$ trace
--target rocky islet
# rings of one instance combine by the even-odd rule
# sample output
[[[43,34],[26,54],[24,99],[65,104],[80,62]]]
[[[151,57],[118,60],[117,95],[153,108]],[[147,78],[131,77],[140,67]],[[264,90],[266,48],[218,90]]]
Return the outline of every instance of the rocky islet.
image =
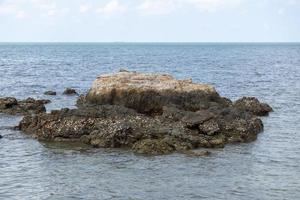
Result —
[[[263,129],[263,125],[259,116],[266,116],[272,109],[269,105],[259,102],[255,97],[244,97],[234,102],[226,98],[220,96],[212,86],[204,84],[197,84],[189,80],[176,80],[171,75],[146,74],[134,72],[122,71],[114,74],[101,76],[95,80],[88,93],[79,97],[77,103],[77,109],[68,109],[54,110],[49,113],[41,112],[31,112],[23,118],[17,128],[40,140],[57,141],[82,142],[96,147],[109,148],[128,148],[137,153],[155,155],[166,154],[174,152],[181,152],[193,155],[209,155],[206,151],[196,153],[192,150],[203,148],[214,148],[223,147],[229,143],[254,141]],[[14,99],[7,99],[6,104],[0,103],[2,112],[2,105],[7,107],[16,106]]]

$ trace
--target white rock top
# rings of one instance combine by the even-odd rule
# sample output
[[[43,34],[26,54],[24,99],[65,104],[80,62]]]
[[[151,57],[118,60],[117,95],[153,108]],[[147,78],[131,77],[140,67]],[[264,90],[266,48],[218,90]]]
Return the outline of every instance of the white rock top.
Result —
[[[114,89],[119,91],[126,90],[130,90],[134,89],[138,91],[143,91],[152,90],[156,91],[161,92],[168,90],[179,92],[185,92],[198,91],[200,90],[209,93],[215,93],[216,91],[214,87],[210,85],[193,83],[191,79],[187,80],[175,80],[172,76],[165,74],[149,74],[133,72],[122,71],[114,74],[101,75],[94,81],[91,89],[89,94],[96,95],[107,92],[109,92]]]

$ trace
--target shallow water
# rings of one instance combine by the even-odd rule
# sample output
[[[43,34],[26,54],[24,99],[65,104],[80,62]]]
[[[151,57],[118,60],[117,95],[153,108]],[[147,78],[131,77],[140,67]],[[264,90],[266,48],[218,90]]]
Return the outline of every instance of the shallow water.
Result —
[[[247,144],[229,145],[222,149],[213,150],[211,157],[194,157],[178,154],[150,157],[136,155],[129,151],[105,149],[94,149],[87,146],[58,143],[42,143],[12,129],[21,118],[0,114],[0,133],[3,137],[0,141],[0,199],[145,199],[251,199],[255,200],[268,199],[300,199],[300,193],[300,66],[300,44],[125,44],[0,44],[0,97],[13,96],[20,98],[33,97],[51,99],[53,103],[47,106],[48,110],[64,107],[73,107],[76,97],[66,97],[61,94],[66,87],[72,87],[85,94],[93,81],[99,74],[117,71],[121,68],[140,71],[169,73],[178,78],[192,78],[196,82],[209,83],[215,85],[220,94],[234,100],[242,96],[255,96],[271,105],[275,111],[269,117],[263,118],[265,129],[259,136],[257,141]],[[55,90],[59,95],[51,97],[42,95],[45,90]]]

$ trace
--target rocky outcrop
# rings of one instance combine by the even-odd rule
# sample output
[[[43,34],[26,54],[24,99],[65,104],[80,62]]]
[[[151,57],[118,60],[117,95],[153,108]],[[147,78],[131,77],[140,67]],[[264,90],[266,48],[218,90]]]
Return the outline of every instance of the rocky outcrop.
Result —
[[[6,97],[4,98],[0,98],[0,112],[3,113],[14,115],[34,114],[42,113],[46,112],[45,104],[50,103],[50,100],[36,100],[32,98],[28,98],[24,100],[19,100],[19,102],[16,98],[10,97]]]
[[[65,95],[76,95],[77,93],[75,89],[70,88],[66,88],[63,93]]]
[[[220,96],[212,86],[192,83],[191,81],[178,81],[167,75],[160,75],[142,74],[123,71],[115,75],[103,76],[97,79],[86,96],[78,97],[78,109],[64,109],[36,115],[25,116],[18,126],[19,129],[41,140],[58,141],[79,141],[96,147],[109,148],[129,148],[138,153],[154,155],[171,153],[175,151],[196,155],[209,155],[204,151],[193,151],[201,147],[210,148],[220,148],[229,143],[242,142],[250,142],[256,139],[258,134],[263,130],[263,123],[257,116],[267,112],[266,105],[254,98],[250,100],[254,102],[255,108],[251,107],[242,99],[233,103],[229,100]]]
[[[162,113],[163,106],[172,106],[184,110],[195,111],[207,108],[213,105],[217,105],[221,107],[227,106],[231,104],[230,100],[220,97],[213,86],[202,84],[196,84],[189,80],[177,80],[169,75],[145,74],[123,71],[113,75],[103,75],[96,79],[87,95],[85,100],[79,102],[79,104],[86,102],[92,104],[104,105],[108,104],[115,105],[119,105],[135,109],[139,112],[147,114],[157,114]]]
[[[272,112],[273,110],[269,105],[265,103],[261,103],[254,97],[243,97],[235,102],[233,106],[237,109],[246,111],[250,112],[255,115],[261,116],[265,116],[269,114],[269,112]]]

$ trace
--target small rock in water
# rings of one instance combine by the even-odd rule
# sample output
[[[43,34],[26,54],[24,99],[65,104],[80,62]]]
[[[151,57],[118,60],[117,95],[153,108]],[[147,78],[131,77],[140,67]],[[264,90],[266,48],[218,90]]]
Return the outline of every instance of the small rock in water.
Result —
[[[12,97],[6,97],[4,98],[0,98],[0,112],[13,115],[28,114],[36,114],[46,112],[46,107],[43,105],[52,102],[49,100],[36,100],[32,98],[28,98],[24,100],[18,100]]]
[[[272,112],[273,110],[268,104],[259,102],[259,101],[257,98],[253,97],[244,97],[234,102],[233,106],[238,109],[241,110],[247,111],[253,113],[254,115],[261,116],[265,116],[269,114],[269,112]]]
[[[0,134],[0,139],[3,138],[2,134],[1,136]]]
[[[0,109],[7,109],[11,108],[16,105],[18,104],[18,102],[16,98],[11,97],[8,97],[4,98],[0,98]]]
[[[127,70],[122,68],[118,71],[121,72],[130,72]]]
[[[55,91],[47,91],[43,93],[45,94],[43,95],[52,95],[53,96],[57,94]]]
[[[64,92],[62,93],[65,95],[76,95],[77,93],[75,89],[70,88],[66,88]]]

